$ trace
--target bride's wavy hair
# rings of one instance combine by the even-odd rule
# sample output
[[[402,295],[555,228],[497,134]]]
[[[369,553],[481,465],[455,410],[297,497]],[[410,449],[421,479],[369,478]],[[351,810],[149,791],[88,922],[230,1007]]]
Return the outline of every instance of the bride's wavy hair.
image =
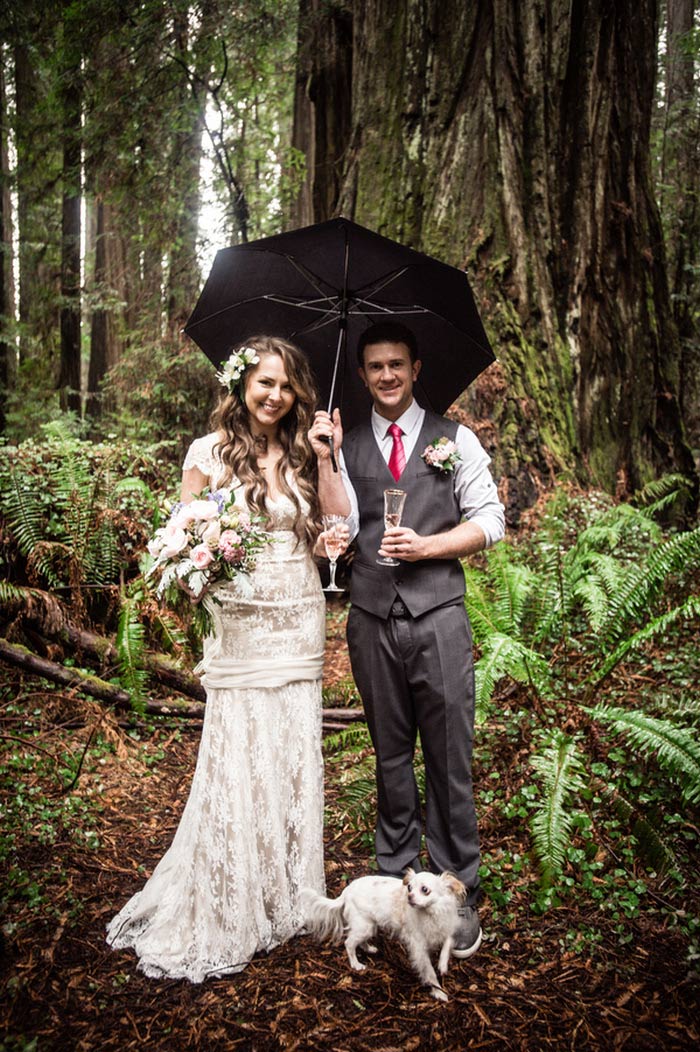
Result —
[[[294,404],[279,424],[279,439],[284,451],[275,470],[276,490],[285,494],[296,507],[294,530],[300,540],[305,538],[312,547],[320,528],[320,509],[317,490],[317,464],[307,433],[313,421],[318,399],[315,383],[307,360],[302,351],[292,343],[277,337],[257,336],[247,339],[231,351],[253,348],[259,356],[274,354],[282,359],[288,379],[295,396]],[[223,394],[211,417],[210,427],[226,436],[216,447],[228,473],[228,479],[235,477],[243,484],[247,502],[253,511],[261,515],[267,515],[265,503],[268,492],[267,481],[258,467],[256,449],[244,397],[248,379],[257,366],[248,366],[234,390]],[[311,512],[307,519],[303,514],[298,498],[287,482],[286,475],[289,470],[296,476],[300,493],[310,505]]]

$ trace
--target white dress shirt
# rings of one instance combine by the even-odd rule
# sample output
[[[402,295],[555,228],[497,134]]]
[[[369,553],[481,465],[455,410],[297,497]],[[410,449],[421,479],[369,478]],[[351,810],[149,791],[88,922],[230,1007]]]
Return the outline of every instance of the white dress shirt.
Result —
[[[505,531],[504,508],[498,497],[497,490],[489,470],[490,458],[473,432],[463,425],[458,425],[455,440],[461,459],[457,461],[454,471],[454,489],[463,518],[479,526],[485,535],[487,548],[503,538]],[[413,452],[424,421],[425,411],[414,399],[408,409],[396,421],[403,433],[403,443],[407,462]],[[373,408],[371,414],[371,425],[380,451],[387,465],[391,454],[393,441],[389,428],[392,422],[383,417]],[[359,529],[359,509],[356,495],[346,470],[341,448],[340,469],[351,506],[351,512],[348,521],[353,539]],[[435,435],[435,439],[443,436]]]

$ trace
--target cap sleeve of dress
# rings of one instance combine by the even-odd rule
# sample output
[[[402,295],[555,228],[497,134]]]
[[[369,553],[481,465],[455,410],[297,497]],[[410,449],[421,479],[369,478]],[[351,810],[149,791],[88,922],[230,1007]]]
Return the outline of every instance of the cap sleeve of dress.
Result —
[[[188,450],[183,463],[183,471],[196,467],[204,475],[208,478],[212,478],[218,466],[214,456],[214,448],[218,440],[217,433],[212,433],[193,441]]]

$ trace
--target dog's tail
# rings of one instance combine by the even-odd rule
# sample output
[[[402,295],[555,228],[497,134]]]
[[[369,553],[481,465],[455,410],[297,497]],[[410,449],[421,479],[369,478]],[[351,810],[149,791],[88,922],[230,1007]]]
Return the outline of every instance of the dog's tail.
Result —
[[[344,923],[342,895],[334,900],[323,896],[310,888],[301,888],[301,898],[304,915],[304,924],[306,929],[320,940],[331,938],[334,942],[341,942],[344,934]]]

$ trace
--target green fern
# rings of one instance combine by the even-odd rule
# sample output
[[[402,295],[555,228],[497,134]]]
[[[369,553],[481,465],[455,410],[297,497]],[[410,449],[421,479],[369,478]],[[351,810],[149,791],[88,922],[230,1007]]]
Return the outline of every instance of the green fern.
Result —
[[[498,682],[507,676],[521,683],[530,684],[539,696],[548,696],[551,688],[551,677],[548,663],[539,653],[527,647],[518,640],[499,632],[494,632],[483,645],[481,657],[475,664],[475,704],[477,721],[482,722],[487,717],[494,690]]]
[[[615,734],[622,734],[631,745],[645,756],[653,756],[661,767],[682,784],[682,793],[685,801],[694,803],[700,800],[700,746],[695,729],[678,726],[670,721],[649,716],[642,712],[631,712],[621,708],[601,704],[588,710],[591,716],[598,721],[612,727]]]
[[[337,753],[341,755],[345,753],[358,753],[372,747],[368,728],[365,723],[357,722],[340,731],[325,737],[323,743],[324,750],[328,753]]]
[[[625,582],[612,599],[608,613],[600,631],[600,641],[603,646],[608,647],[620,641],[629,631],[630,627],[647,620],[659,595],[671,574],[680,570],[688,570],[700,567],[700,528],[677,535],[651,552],[643,564],[629,574]]]
[[[168,611],[161,608],[154,620],[154,628],[160,640],[165,651],[172,654],[187,648],[187,637],[180,624]]]
[[[550,888],[562,870],[570,838],[574,815],[569,805],[571,794],[580,792],[584,785],[584,767],[575,741],[558,730],[543,751],[531,757],[531,765],[541,777],[543,796],[530,821],[535,853],[539,861],[543,885]]]
[[[590,679],[593,686],[598,686],[609,674],[630,652],[639,648],[649,640],[659,635],[665,636],[671,626],[677,621],[700,617],[700,596],[693,595],[679,605],[649,622],[619,645],[591,674]]]
[[[144,643],[145,631],[138,615],[138,606],[134,598],[123,598],[118,624],[116,643],[120,681],[125,690],[129,693],[132,707],[141,714],[145,711],[146,684],[147,674],[143,667]]]
[[[688,501],[692,492],[692,485],[691,480],[680,474],[669,474],[657,480],[652,480],[633,496],[633,501],[640,506],[640,511],[645,515],[655,516],[678,503]]]

